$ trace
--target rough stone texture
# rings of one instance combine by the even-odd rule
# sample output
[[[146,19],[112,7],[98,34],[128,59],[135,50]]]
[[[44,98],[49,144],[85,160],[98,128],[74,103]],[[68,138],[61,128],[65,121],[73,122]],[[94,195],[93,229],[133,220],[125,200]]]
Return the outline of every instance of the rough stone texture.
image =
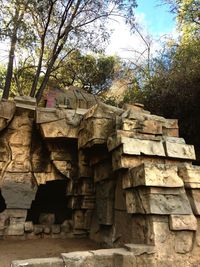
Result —
[[[186,144],[184,139],[178,137],[178,125],[177,120],[169,120],[159,116],[152,115],[139,104],[127,105],[122,109],[99,103],[88,110],[90,106],[89,102],[94,103],[94,98],[86,95],[79,90],[73,89],[67,97],[57,99],[57,108],[50,109],[36,107],[34,99],[20,97],[16,99],[16,110],[14,114],[15,104],[0,103],[0,187],[1,191],[0,200],[0,232],[1,238],[32,238],[81,237],[87,234],[101,244],[112,247],[122,247],[127,244],[124,249],[118,249],[84,252],[64,255],[62,260],[55,264],[50,261],[44,262],[26,263],[32,266],[49,266],[58,264],[62,266],[99,267],[163,267],[180,266],[195,267],[199,266],[200,226],[198,215],[200,215],[200,198],[199,167],[191,165],[195,155],[193,146]],[[26,222],[27,209],[30,209],[39,184],[44,189],[46,182],[61,180],[65,189],[66,212],[67,218],[61,225],[58,224],[57,211],[41,211],[47,214],[38,220],[35,225],[30,221]],[[48,213],[56,214],[53,219]]]
[[[64,267],[65,265],[62,259],[60,258],[44,258],[42,259],[35,259],[21,260],[17,260],[12,262],[11,267],[25,267],[23,266],[32,267]]]
[[[36,225],[35,223],[34,228],[34,233],[37,235],[42,233],[44,229],[44,226],[42,225]]]
[[[151,188],[142,188],[137,190],[131,189],[126,189],[126,198],[127,212],[130,213],[153,214],[163,214],[161,215],[170,214],[192,214],[192,211],[184,189],[173,189]]]
[[[115,267],[131,267],[136,266],[136,258],[132,255],[134,254],[127,251],[122,252],[124,253],[115,253],[114,256],[114,263],[113,263]]]
[[[7,209],[0,213],[0,230],[2,230],[4,231],[8,225],[8,221],[10,223],[21,222],[19,223],[24,223],[26,219],[27,214],[27,210],[19,209]],[[3,231],[2,234],[4,234]]]
[[[200,188],[200,166],[194,166],[190,164],[183,164],[179,166],[179,174],[182,178],[184,182],[186,188]]]
[[[94,165],[94,182],[98,182],[103,180],[112,178],[112,163],[111,158],[109,158],[104,161],[97,163],[99,164]]]
[[[90,159],[88,155],[82,150],[79,150],[78,155],[78,167],[79,171],[78,176],[81,177],[92,177],[93,175],[92,168],[90,166]]]
[[[177,160],[173,159],[172,161],[172,159],[156,157],[152,157],[148,156],[149,157],[141,156],[135,156],[124,154],[123,155],[122,147],[119,147],[113,151],[112,154],[112,163],[113,171],[117,171],[121,169],[126,169],[130,168],[135,167],[142,164],[142,163],[159,164],[165,164],[176,165],[178,164]]]
[[[147,186],[168,187],[183,187],[183,183],[182,179],[178,176],[177,172],[178,170],[176,166],[174,166],[163,164],[143,164],[139,166],[134,168],[129,169],[129,171],[124,175],[123,180],[123,187],[124,189],[129,188],[140,186]]]
[[[35,98],[28,96],[17,96],[14,98],[16,105],[16,107],[24,109],[33,110],[35,110],[37,103]]]
[[[40,126],[41,133],[44,138],[56,138],[60,137],[73,138],[77,138],[79,124],[83,114],[79,114],[76,110],[67,110],[51,109],[37,108],[36,117],[36,121]]]
[[[98,216],[99,224],[110,225],[114,224],[113,223],[113,212],[114,204],[115,186],[115,182],[112,180],[105,180],[100,183],[96,184],[96,207]]]
[[[83,252],[81,251],[77,251],[79,252],[63,253],[62,252],[62,257],[65,264],[65,266],[76,267],[86,266],[90,267],[94,266],[94,258],[92,253],[88,251]]]
[[[77,138],[78,132],[78,128],[68,124],[65,119],[62,119],[54,122],[44,123],[40,125],[41,132],[45,139],[46,138],[56,138],[60,137],[73,138]]]
[[[0,104],[0,131],[2,131],[5,127],[6,129],[6,127],[12,119],[14,115],[15,111],[15,103],[10,101],[1,101]]]
[[[125,244],[124,247],[129,251],[134,253],[134,255],[140,255],[145,253],[148,254],[152,254],[156,253],[156,251],[155,246],[150,245],[138,244]]]
[[[31,173],[10,173],[6,172],[4,175],[3,180],[1,191],[6,203],[7,208],[16,209],[29,209],[31,205],[33,200],[34,200],[37,189],[37,187],[36,182],[35,182]]]
[[[74,223],[73,228],[78,230],[85,229],[89,229],[90,227],[92,215],[92,212],[89,210],[75,210],[74,212],[73,219]]]
[[[193,237],[194,233],[191,231],[179,231],[176,233],[175,240],[175,252],[182,254],[188,253],[189,252],[192,250],[193,242]]]
[[[194,189],[188,189],[187,192],[188,198],[190,202],[190,204],[194,214],[196,215],[200,215],[200,190]]]
[[[20,236],[24,235],[24,223],[22,222],[16,222],[14,223],[10,222],[10,225],[6,228],[5,233],[5,235],[10,236]]]
[[[120,177],[117,177],[117,181],[115,191],[115,209],[118,210],[126,211],[126,193],[124,189],[122,187],[122,178]],[[119,176],[123,175],[121,174],[119,174]]]
[[[170,226],[170,230],[180,231],[181,230],[187,230],[196,231],[197,229],[197,221],[196,217],[192,214],[190,215],[170,215],[169,220]]]
[[[33,222],[31,221],[26,221],[24,224],[24,228],[25,232],[29,233],[33,232],[34,228]]]
[[[125,137],[115,137],[111,138],[111,136],[109,140],[108,138],[108,147],[109,151],[111,151],[115,149],[117,147],[121,145],[122,145],[122,150],[123,154],[134,155],[140,155],[159,156],[165,156],[165,153],[163,145],[161,141],[147,140],[136,139]]]
[[[84,116],[79,128],[78,145],[79,149],[82,149],[87,147],[91,147],[94,145],[102,144],[106,144],[108,136],[112,133],[115,127],[116,123],[115,118],[116,114],[120,114],[124,111],[123,110],[113,107],[101,103],[101,104],[96,105],[89,110]]]
[[[194,146],[190,145],[182,144],[171,142],[165,141],[164,143],[166,154],[166,156],[174,158],[178,158],[185,159],[195,160],[196,158],[194,148]]]

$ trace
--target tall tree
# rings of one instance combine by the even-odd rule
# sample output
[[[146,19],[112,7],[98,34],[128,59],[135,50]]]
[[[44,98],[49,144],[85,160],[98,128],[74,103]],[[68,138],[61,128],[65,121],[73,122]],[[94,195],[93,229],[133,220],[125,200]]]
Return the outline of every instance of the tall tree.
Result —
[[[30,95],[32,96],[36,96],[38,102],[39,101],[48,82],[50,76],[56,64],[66,58],[73,49],[73,47],[79,47],[86,48],[90,47],[92,43],[99,39],[100,35],[106,38],[106,28],[105,30],[106,21],[113,18],[113,16],[125,16],[127,22],[132,23],[133,21],[133,9],[136,5],[135,1],[131,0],[112,0],[108,1],[96,0],[70,0],[66,1],[62,0],[50,0],[40,1],[37,0],[33,1],[31,13],[33,20],[33,25],[39,37],[40,42],[39,53],[39,58],[37,68]],[[40,75],[42,76],[42,80],[40,84],[38,83]],[[45,73],[41,75],[42,71]]]
[[[1,27],[0,36],[1,40],[9,40],[10,44],[9,54],[7,67],[7,71],[5,80],[5,84],[2,98],[4,99],[8,99],[10,90],[13,73],[13,67],[16,48],[17,43],[21,43],[25,41],[28,43],[28,37],[29,39],[30,35],[32,40],[32,35],[27,33],[28,25],[29,24],[26,24],[24,20],[24,16],[25,14],[30,1],[28,0],[22,1],[24,0],[12,0],[10,1],[2,1],[0,4],[0,15],[1,21],[0,25]]]

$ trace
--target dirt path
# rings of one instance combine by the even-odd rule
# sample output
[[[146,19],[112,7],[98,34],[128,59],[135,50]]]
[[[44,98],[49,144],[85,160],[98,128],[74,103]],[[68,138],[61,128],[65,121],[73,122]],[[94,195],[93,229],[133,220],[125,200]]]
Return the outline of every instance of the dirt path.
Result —
[[[93,241],[86,239],[40,239],[38,240],[12,241],[4,240],[0,240],[0,267],[10,267],[11,261],[16,260],[32,258],[49,257],[59,257],[61,252],[68,252],[81,250],[85,250],[98,249],[97,245]]]

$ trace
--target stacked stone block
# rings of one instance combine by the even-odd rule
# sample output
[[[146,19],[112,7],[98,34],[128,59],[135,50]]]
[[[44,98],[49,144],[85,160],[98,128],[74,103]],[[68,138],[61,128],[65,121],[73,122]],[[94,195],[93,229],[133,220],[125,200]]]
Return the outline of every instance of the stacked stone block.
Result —
[[[54,180],[65,180],[67,184],[66,192],[68,207],[72,212],[72,219],[59,226],[52,224],[51,231],[57,233],[65,228],[73,235],[84,235],[89,233],[91,238],[106,246],[113,247],[125,246],[130,251],[134,253],[155,254],[152,258],[158,262],[169,260],[170,264],[176,259],[181,265],[185,260],[189,265],[193,262],[189,259],[192,255],[198,259],[198,249],[200,245],[200,167],[195,165],[195,154],[194,147],[185,143],[184,139],[178,136],[178,121],[150,114],[141,104],[127,105],[122,109],[99,103],[88,110],[79,109],[73,110],[63,108],[53,109],[35,108],[30,98],[24,102],[18,98],[16,107],[9,103],[10,109],[3,112],[0,105],[0,112],[2,112],[1,127],[0,167],[1,171],[1,194],[5,200],[6,210],[0,213],[0,236],[15,236],[30,232],[48,234],[49,228],[41,228],[42,223],[36,226],[26,221],[26,214],[35,196],[38,186]],[[143,264],[139,258],[137,264]],[[148,263],[148,259],[144,258],[144,262]]]

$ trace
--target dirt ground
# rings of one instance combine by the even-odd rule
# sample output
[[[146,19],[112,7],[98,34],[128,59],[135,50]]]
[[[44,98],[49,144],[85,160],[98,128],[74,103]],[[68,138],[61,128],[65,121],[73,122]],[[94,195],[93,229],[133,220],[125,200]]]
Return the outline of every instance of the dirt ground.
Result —
[[[67,252],[85,250],[91,250],[98,249],[97,244],[92,241],[88,239],[39,239],[37,240],[14,241],[8,240],[0,240],[0,267],[10,267],[11,261],[14,260],[27,259],[32,258],[59,257],[60,253]]]

